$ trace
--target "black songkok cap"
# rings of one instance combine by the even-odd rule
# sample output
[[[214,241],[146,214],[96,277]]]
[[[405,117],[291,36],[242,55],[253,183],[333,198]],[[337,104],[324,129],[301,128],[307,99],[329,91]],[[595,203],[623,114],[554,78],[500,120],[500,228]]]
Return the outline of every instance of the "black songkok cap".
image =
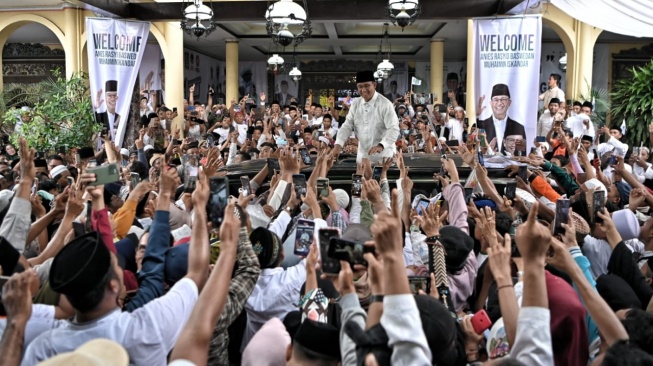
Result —
[[[493,86],[492,91],[491,98],[497,96],[506,96],[510,98],[510,96],[509,87],[505,84],[497,84]]]
[[[330,358],[336,360],[340,360],[341,356],[340,352],[339,331],[335,326],[329,324],[317,322],[306,318],[295,334],[294,342],[300,344],[307,352],[326,358]]]
[[[118,91],[117,82],[116,80],[107,80],[105,84],[105,92],[116,92]]]
[[[98,232],[95,231],[90,233],[80,236],[69,243],[56,255],[51,265],[49,276],[49,280],[52,290],[67,295],[79,296],[87,293],[95,288],[111,268],[111,259],[110,252],[104,244]]]
[[[375,82],[376,80],[372,71],[358,71],[356,77],[356,83],[371,82]]]

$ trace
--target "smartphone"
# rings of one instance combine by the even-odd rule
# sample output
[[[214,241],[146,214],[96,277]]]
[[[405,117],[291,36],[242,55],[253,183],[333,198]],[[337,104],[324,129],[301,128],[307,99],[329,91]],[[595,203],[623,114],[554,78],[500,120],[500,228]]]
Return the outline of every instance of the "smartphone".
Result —
[[[309,165],[311,164],[311,159],[307,149],[305,148],[300,148],[299,151],[301,157],[304,163],[304,164]]]
[[[483,166],[485,165],[484,161],[484,157],[482,152],[480,150],[476,152],[478,153],[477,154],[478,162],[481,166]]]
[[[224,217],[224,211],[226,208],[228,202],[229,190],[228,178],[224,177],[212,177],[210,180],[210,194],[206,209],[213,229],[218,229],[222,224]]]
[[[476,313],[472,316],[471,322],[475,332],[480,335],[481,334],[492,326],[492,323],[488,315],[483,308]]]
[[[375,166],[373,169],[372,179],[373,179],[380,183],[382,170],[384,168],[381,166]]]
[[[446,143],[446,145],[452,147],[456,147],[460,146],[460,144],[458,140],[447,140]]]
[[[308,114],[303,114],[302,117],[302,119],[308,121]]]
[[[511,181],[506,184],[505,192],[505,196],[510,200],[514,200],[516,193],[516,183],[515,181]]]
[[[421,290],[428,295],[430,292],[430,277],[426,276],[409,276],[408,278],[411,291],[415,295],[419,294],[419,290]]]
[[[531,147],[530,152],[530,154],[537,154],[537,147]]]
[[[274,174],[275,171],[281,171],[278,159],[273,158],[269,158],[267,159],[268,173],[268,179],[271,179]]]
[[[64,155],[66,151],[66,147],[64,146],[60,146],[58,150],[58,153],[62,155]]]
[[[610,157],[609,165],[611,165],[611,166],[616,164],[617,162],[616,155],[612,154]]]
[[[602,219],[596,214],[599,212],[603,213],[603,210],[605,206],[605,191],[601,190],[602,191],[593,191],[593,199],[592,220],[591,224],[598,223],[602,223]]]
[[[251,133],[247,133],[246,138],[246,139],[251,141],[253,137],[253,134]]]
[[[213,135],[212,134],[208,134],[206,138],[207,144],[209,148],[213,148],[215,145],[215,139]]]
[[[313,241],[315,225],[314,221],[310,220],[302,219],[298,219],[295,235],[295,239],[294,254],[300,256],[308,256]]]
[[[178,109],[176,108],[178,107],[173,107],[173,113],[176,113]]]
[[[132,172],[131,171],[130,176],[132,187],[132,191],[140,182],[140,176],[138,173]]]
[[[38,191],[39,183],[39,182],[38,178],[34,178],[33,183],[31,190],[31,195],[33,195]]]
[[[486,135],[485,134],[485,129],[480,129],[479,127],[478,131],[480,139],[480,143],[483,148],[487,147]]]
[[[423,199],[420,199],[417,205],[416,210],[418,215],[423,216],[430,203],[431,202],[427,199],[421,198]]]
[[[318,178],[317,182],[318,198],[327,197],[329,193],[329,179],[327,178]]]
[[[463,122],[464,122],[465,125],[468,125],[469,119],[470,118],[465,117]]]
[[[600,159],[601,158],[596,149],[596,148],[591,149],[593,150],[593,153],[594,159],[598,159],[596,158]]]
[[[88,184],[88,185],[93,186],[104,185],[110,183],[118,182],[120,179],[120,175],[118,167],[116,163],[115,163],[104,166],[96,167],[88,169],[87,170],[88,173],[94,173],[96,177],[95,181]]]
[[[408,153],[412,154],[415,153],[415,149],[413,145],[407,147],[408,151]]]
[[[75,164],[78,165],[82,162],[81,161],[80,154],[75,154]]]
[[[546,142],[546,137],[544,136],[536,136],[536,142],[538,143],[542,143]]]
[[[333,238],[339,238],[341,234],[339,229],[331,227],[319,229],[318,234],[318,238],[320,250],[320,254],[322,265],[322,271],[325,273],[333,274],[337,274],[341,271],[341,266],[339,260],[331,258],[328,256],[330,244],[330,240]]]
[[[368,266],[367,263],[363,258],[363,254],[368,252],[373,253],[374,251],[374,247],[369,247],[360,242],[344,239],[337,237],[332,237],[329,242],[328,257],[349,262],[352,267],[357,264]]]
[[[252,194],[252,190],[249,177],[247,176],[241,176],[240,179],[244,196],[246,197]]]
[[[527,166],[523,165],[521,166],[519,166],[518,175],[524,182],[527,182],[528,178]]]
[[[67,176],[67,180],[68,186],[73,186],[75,184],[75,180],[74,178],[69,176],[68,178]]]
[[[293,184],[295,191],[296,198],[302,199],[301,198],[302,196],[306,196],[307,192],[307,186],[306,179],[304,174],[293,174],[292,179],[293,177]],[[319,181],[318,184],[319,186]],[[328,183],[327,186],[328,188]]]
[[[361,197],[362,191],[362,175],[354,174],[352,176],[352,182],[351,193],[352,197],[359,198]]]
[[[85,233],[89,233],[93,231],[92,224],[92,206],[91,202],[86,201],[86,212]]]
[[[473,187],[464,187],[464,198],[466,203],[469,202],[470,199],[473,193]]]
[[[559,198],[556,203],[556,210],[554,224],[554,228],[553,235],[564,235],[565,231],[561,224],[569,224],[569,217],[570,199],[565,199]]]

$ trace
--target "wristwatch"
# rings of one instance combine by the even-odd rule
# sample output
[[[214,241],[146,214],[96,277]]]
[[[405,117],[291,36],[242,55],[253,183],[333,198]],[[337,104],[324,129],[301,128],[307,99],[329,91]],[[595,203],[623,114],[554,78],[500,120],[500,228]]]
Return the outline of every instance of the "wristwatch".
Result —
[[[381,149],[385,149],[384,145],[380,143],[378,144],[377,145],[377,146],[383,148]]]
[[[384,295],[371,295],[370,299],[370,303],[379,302],[383,303]]]
[[[285,209],[285,211],[289,213],[290,214],[293,210],[293,208],[289,206],[288,205]]]

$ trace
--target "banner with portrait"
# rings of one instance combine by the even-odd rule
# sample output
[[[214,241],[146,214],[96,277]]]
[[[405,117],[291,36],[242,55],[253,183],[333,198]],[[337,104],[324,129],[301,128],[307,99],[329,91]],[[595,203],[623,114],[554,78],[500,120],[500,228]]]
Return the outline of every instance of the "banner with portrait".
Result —
[[[129,111],[135,82],[138,75],[148,36],[150,26],[150,22],[130,21],[121,19],[99,18],[86,18],[87,43],[90,87],[92,102],[97,123],[101,123],[116,144],[121,147],[129,116]]]
[[[267,101],[269,105],[273,101],[277,101],[282,108],[285,105],[290,105],[291,100],[294,99],[299,103],[298,95],[299,91],[299,81],[294,81],[291,76],[287,73],[279,74],[274,77],[275,84],[274,87],[274,95]],[[292,70],[293,65],[286,65],[286,70]]]
[[[475,72],[475,94],[478,99],[477,116],[477,128],[485,130],[488,142],[494,146],[494,150],[511,154],[526,153],[528,147],[532,146],[536,134],[538,102],[538,88],[540,72],[542,19],[539,15],[517,17],[474,19],[473,53]]]
[[[259,101],[259,93],[268,91],[267,82],[267,62],[252,62],[244,61],[239,63],[239,97],[241,98],[247,95],[257,104]]]
[[[213,104],[225,104],[225,93],[224,62],[189,49],[184,48],[184,98],[190,98],[189,91],[190,86],[195,85],[195,91],[193,97],[194,101],[198,101],[203,104],[208,104],[208,93],[210,88],[214,90]]]
[[[408,66],[406,62],[394,62],[394,69],[392,73],[388,78],[383,81],[383,88],[384,94],[389,100],[394,102],[394,100],[405,95],[410,89],[408,70]]]
[[[140,94],[148,97],[148,102],[153,110],[155,109],[157,104],[164,103],[163,92],[164,88],[163,81],[163,75],[164,69],[162,63],[162,53],[158,43],[146,43],[145,50],[141,63],[139,71]]]

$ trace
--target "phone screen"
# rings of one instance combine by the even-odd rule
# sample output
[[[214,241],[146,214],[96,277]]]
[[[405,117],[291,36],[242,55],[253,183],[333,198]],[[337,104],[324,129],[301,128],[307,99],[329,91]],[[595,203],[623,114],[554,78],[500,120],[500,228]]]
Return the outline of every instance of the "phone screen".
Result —
[[[248,196],[253,193],[252,192],[249,176],[241,176],[240,179],[243,191],[243,195],[246,196]]]
[[[295,241],[294,254],[301,256],[308,256],[310,251],[310,247],[313,242],[315,224],[313,221],[304,219],[299,219],[297,225],[295,237]]]
[[[327,197],[328,195],[329,183],[329,179],[327,178],[318,178],[317,184],[318,194],[318,198]]]
[[[207,212],[209,216],[209,219],[212,223],[213,230],[221,226],[224,216],[224,211],[227,205],[229,194],[228,179],[221,177],[214,177],[210,179],[210,197],[207,203]]]
[[[132,172],[130,175],[132,186],[132,191],[140,182],[140,175],[137,173]]]
[[[464,187],[464,196],[466,204],[468,202],[473,193],[473,188],[471,187]]]
[[[409,276],[408,278],[411,291],[415,295],[419,294],[419,290],[421,290],[428,295],[430,292],[430,277],[424,276]]]
[[[301,157],[304,163],[304,164],[309,165],[311,164],[311,159],[309,154],[306,148],[303,148],[299,150],[300,154]]]
[[[514,200],[516,193],[516,182],[512,181],[513,182],[508,182],[506,185],[505,192],[505,196],[510,200]]]
[[[593,206],[592,215],[593,223],[602,223],[602,219],[596,214],[599,212],[603,213],[603,210],[605,206],[605,191],[601,190],[602,191],[593,191]]]
[[[478,151],[477,154],[478,159],[478,163],[482,166],[486,165],[484,163],[484,157],[482,152],[480,151]]]
[[[519,166],[518,174],[521,179],[525,182],[527,182],[528,177],[527,174],[527,166]]]
[[[536,142],[541,143],[547,142],[546,141],[546,137],[544,136],[536,136]]]
[[[420,199],[417,205],[416,210],[418,215],[423,216],[430,203],[430,201],[426,199]]]
[[[564,235],[565,231],[561,224],[568,224],[569,220],[569,215],[570,199],[565,199],[559,198],[556,203],[556,211],[554,225],[554,230],[553,235]]]
[[[346,261],[350,263],[352,267],[357,264],[361,264],[367,266],[367,262],[363,258],[363,254],[367,251],[363,243],[352,241],[353,240],[342,239],[338,237],[331,237],[329,244],[328,256],[334,259]]]
[[[321,228],[318,233],[318,237],[322,267],[323,272],[333,274],[337,274],[341,271],[341,266],[339,260],[328,257],[329,250],[329,246],[331,238],[336,238],[340,237],[340,231],[336,228]]]
[[[281,171],[278,159],[270,158],[267,159],[268,173],[268,178],[271,178],[274,174],[275,171]]]
[[[296,198],[301,198],[302,196],[306,196],[307,192],[307,187],[305,175],[301,174],[294,174],[293,177],[293,184],[295,191]]]
[[[362,175],[353,174],[352,177],[352,182],[351,193],[352,197],[357,197],[357,198],[361,197],[362,191]]]
[[[380,182],[381,178],[382,169],[384,169],[380,166],[375,166],[373,169],[373,173],[372,178],[378,182]]]

